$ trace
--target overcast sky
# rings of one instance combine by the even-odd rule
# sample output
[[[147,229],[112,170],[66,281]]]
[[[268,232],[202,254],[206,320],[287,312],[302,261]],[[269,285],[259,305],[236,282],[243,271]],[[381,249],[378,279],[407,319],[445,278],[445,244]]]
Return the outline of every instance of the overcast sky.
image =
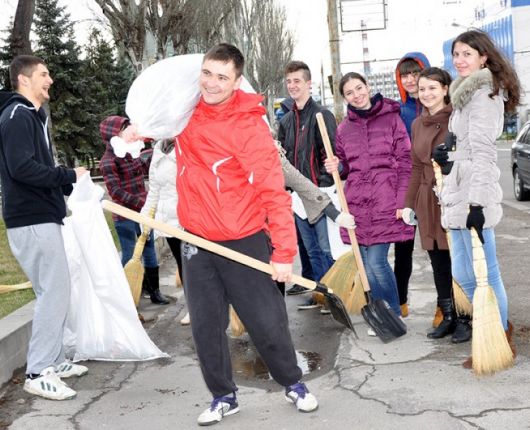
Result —
[[[460,4],[451,6],[456,1],[440,0],[387,0],[387,30],[367,31],[367,43],[370,60],[384,60],[389,59],[393,61],[377,61],[372,63],[372,70],[393,69],[397,58],[410,51],[422,51],[427,55],[433,65],[443,65],[442,46],[443,41],[459,33],[464,27],[455,27],[450,24],[454,22],[467,27],[471,22],[473,15],[473,7],[479,0],[458,0]],[[316,75],[323,63],[326,74],[330,72],[330,63],[327,20],[327,0],[275,0],[286,8],[289,26],[295,34],[296,41],[295,58],[307,62]],[[341,33],[341,62],[353,64],[343,64],[343,71],[362,70],[362,45],[360,32]],[[71,1],[61,0],[60,3],[66,5],[73,20],[78,22],[77,27],[81,38],[90,25],[91,12],[87,5],[94,3],[90,0],[81,0]],[[0,0],[2,13],[0,17],[0,28],[5,29],[8,23],[9,18],[13,16],[18,0]],[[351,26],[361,15],[353,15],[350,8],[350,12],[344,24]],[[346,1],[345,8],[355,3]]]

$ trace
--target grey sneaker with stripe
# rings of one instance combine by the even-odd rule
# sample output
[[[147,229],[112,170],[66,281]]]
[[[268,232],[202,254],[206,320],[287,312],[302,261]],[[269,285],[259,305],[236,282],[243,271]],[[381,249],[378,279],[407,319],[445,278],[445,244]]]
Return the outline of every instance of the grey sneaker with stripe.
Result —
[[[27,392],[51,400],[66,400],[74,398],[76,396],[76,392],[69,387],[57,376],[53,367],[48,367],[42,371],[38,377],[33,379],[29,378],[26,379],[23,389]]]

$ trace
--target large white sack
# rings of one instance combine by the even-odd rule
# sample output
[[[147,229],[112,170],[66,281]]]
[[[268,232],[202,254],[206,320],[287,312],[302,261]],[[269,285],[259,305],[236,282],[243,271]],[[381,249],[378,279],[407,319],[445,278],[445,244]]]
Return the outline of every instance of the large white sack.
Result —
[[[171,57],[161,60],[145,69],[134,81],[129,90],[126,102],[126,112],[132,123],[136,125],[139,135],[157,140],[161,139],[172,138],[180,134],[187,124],[200,97],[199,80],[202,62],[204,54],[189,54]],[[240,89],[246,92],[256,93],[244,76]]]
[[[64,342],[69,355],[73,354],[73,361],[88,360],[139,361],[167,357],[151,340],[141,325],[119,257],[101,207],[100,201],[103,191],[99,186],[94,185],[89,175],[84,175],[76,185],[67,205],[73,214],[65,220],[64,236],[72,287],[70,307],[65,328]]]

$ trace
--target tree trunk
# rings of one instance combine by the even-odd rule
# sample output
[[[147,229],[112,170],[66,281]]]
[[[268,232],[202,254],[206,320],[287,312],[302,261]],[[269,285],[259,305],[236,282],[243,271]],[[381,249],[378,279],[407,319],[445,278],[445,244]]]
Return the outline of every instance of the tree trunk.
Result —
[[[12,51],[15,56],[24,54],[28,55],[32,54],[32,51],[29,36],[35,8],[35,0],[19,0],[17,6],[14,21],[12,36]]]

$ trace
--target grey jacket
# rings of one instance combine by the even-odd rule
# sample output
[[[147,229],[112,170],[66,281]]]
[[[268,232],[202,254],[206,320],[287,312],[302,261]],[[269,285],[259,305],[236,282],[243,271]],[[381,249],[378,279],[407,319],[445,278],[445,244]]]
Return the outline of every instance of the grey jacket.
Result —
[[[339,213],[331,203],[331,199],[308,179],[304,176],[288,161],[286,157],[281,154],[280,158],[286,186],[297,192],[302,201],[307,214],[308,223],[315,224],[325,212],[334,221]]]
[[[454,109],[449,122],[449,129],[457,136],[456,151],[451,153],[448,160],[455,161],[450,174],[444,177],[441,199],[442,211],[442,224],[444,228],[457,229],[465,228],[470,204],[484,206],[485,228],[494,227],[502,218],[502,191],[499,183],[500,171],[497,165],[497,150],[495,140],[502,134],[504,119],[504,104],[502,91],[491,99],[489,95],[492,91],[492,75],[489,69],[485,68],[477,71],[465,78],[458,78],[450,86],[451,101]]]

